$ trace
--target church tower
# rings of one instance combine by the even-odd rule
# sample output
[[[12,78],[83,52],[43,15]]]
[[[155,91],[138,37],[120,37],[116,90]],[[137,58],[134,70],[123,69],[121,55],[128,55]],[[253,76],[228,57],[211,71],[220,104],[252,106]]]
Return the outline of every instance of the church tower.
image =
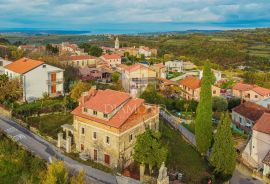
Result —
[[[119,41],[118,36],[115,41],[115,49],[119,49]]]

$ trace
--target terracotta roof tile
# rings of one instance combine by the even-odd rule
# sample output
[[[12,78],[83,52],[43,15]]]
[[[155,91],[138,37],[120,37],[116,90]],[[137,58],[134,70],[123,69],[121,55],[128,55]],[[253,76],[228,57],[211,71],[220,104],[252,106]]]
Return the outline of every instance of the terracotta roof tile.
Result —
[[[103,57],[105,60],[110,59],[121,59],[121,56],[117,54],[107,54],[100,56]]]
[[[94,110],[105,113],[110,113],[115,109],[125,102],[132,97],[127,93],[107,89],[105,90],[97,90],[97,93],[86,102],[85,103],[85,107],[87,107]]]
[[[262,87],[257,86],[255,87],[251,90],[257,93],[262,96],[266,96],[270,94],[270,90]]]
[[[264,113],[257,121],[254,126],[253,129],[254,130],[264,133],[269,134],[270,136],[270,114],[268,113]]]
[[[76,56],[71,56],[70,55],[69,60],[79,60],[92,59],[96,59],[96,57],[95,56],[87,55],[74,55]]]
[[[126,71],[130,72],[135,71],[141,69],[149,69],[147,67],[142,64],[137,63],[132,65],[131,65],[123,69]]]
[[[270,113],[270,110],[269,110],[266,108],[256,104],[257,103],[250,102],[246,101],[248,102],[243,103],[236,107],[231,110],[234,111],[251,120],[255,122],[256,121],[266,112]]]
[[[255,87],[253,85],[241,83],[238,83],[234,85],[232,89],[234,90],[247,91],[252,89]]]
[[[195,89],[200,88],[201,82],[201,80],[193,76],[189,76],[179,81],[180,85],[181,85],[185,86],[194,90]]]
[[[5,68],[6,69],[10,70],[19,74],[23,74],[26,73],[31,70],[43,64],[44,64],[44,62],[36,60],[29,59],[24,57],[25,58],[22,58],[13,62],[13,63],[6,65]]]

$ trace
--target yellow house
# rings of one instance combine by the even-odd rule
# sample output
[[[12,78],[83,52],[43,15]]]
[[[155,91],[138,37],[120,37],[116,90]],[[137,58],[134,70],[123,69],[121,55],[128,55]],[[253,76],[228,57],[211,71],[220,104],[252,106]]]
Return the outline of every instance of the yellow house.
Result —
[[[89,155],[92,160],[114,168],[123,168],[129,165],[132,161],[133,150],[136,139],[136,136],[144,132],[148,128],[155,130],[158,130],[159,126],[159,110],[158,106],[145,104],[143,99],[137,98],[133,98],[127,93],[107,89],[105,90],[97,90],[93,88],[89,91],[84,93],[79,100],[79,106],[71,112],[74,116],[74,120],[73,125],[62,125],[64,131],[72,133],[74,140],[76,151]],[[67,136],[66,140],[71,142],[70,137]],[[61,134],[59,140],[63,139]],[[59,147],[62,145],[59,142]]]
[[[180,96],[185,99],[188,100],[194,100],[199,101],[200,97],[200,94],[201,80],[193,76],[187,76],[187,77],[179,81],[179,85],[182,90],[180,93]],[[221,90],[218,86],[214,85],[212,85],[212,96],[220,96],[220,90]]]
[[[137,64],[132,65],[125,68],[122,73],[122,80],[123,88],[124,88],[126,92],[128,92],[133,96],[140,96],[142,93],[146,88],[148,84],[156,84],[156,77],[157,75],[155,71],[149,68],[149,67],[142,64],[137,63]]]

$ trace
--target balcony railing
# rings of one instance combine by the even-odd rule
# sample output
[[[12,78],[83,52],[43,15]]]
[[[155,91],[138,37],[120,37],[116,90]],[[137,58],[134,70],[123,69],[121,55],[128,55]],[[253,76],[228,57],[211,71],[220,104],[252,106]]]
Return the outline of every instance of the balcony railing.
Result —
[[[64,79],[58,79],[54,80],[47,80],[47,84],[49,85],[54,84],[62,84],[64,81]]]

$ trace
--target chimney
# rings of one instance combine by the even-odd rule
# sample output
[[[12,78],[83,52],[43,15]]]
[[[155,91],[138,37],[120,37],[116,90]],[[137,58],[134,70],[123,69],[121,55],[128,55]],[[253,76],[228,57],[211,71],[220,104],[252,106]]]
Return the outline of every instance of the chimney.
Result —
[[[27,58],[24,58],[23,61],[26,62],[27,60]]]

